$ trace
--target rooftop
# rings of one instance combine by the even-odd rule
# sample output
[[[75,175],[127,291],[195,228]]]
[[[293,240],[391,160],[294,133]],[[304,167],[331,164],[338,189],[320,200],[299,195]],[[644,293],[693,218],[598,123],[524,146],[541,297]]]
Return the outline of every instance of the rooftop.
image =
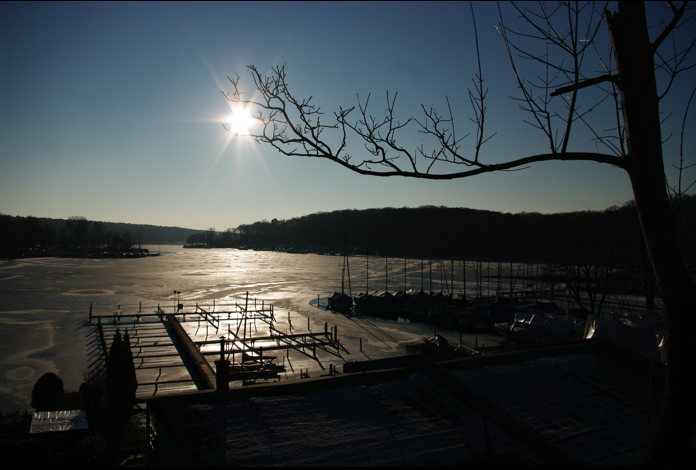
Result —
[[[158,442],[148,456],[151,462],[225,466],[235,465],[348,466],[371,465],[455,465],[497,462],[520,465],[582,464],[594,466],[639,464],[645,460],[645,445],[658,412],[664,378],[659,364],[653,364],[631,352],[601,340],[588,340],[559,346],[529,348],[516,352],[437,363],[422,355],[345,364],[344,374],[241,388],[222,392],[195,392],[175,397],[161,397],[148,400],[149,414]]]

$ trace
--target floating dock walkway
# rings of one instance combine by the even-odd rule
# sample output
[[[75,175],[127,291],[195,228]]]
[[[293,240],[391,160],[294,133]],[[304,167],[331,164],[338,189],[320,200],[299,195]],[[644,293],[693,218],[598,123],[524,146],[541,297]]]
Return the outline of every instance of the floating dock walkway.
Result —
[[[88,323],[95,326],[101,353],[101,364],[105,363],[111,342],[117,330],[128,334],[138,381],[137,397],[144,398],[162,392],[194,386],[199,390],[227,388],[230,380],[246,380],[253,381],[257,378],[279,378],[279,374],[285,371],[284,365],[273,363],[277,357],[267,353],[284,350],[288,357],[291,349],[312,358],[317,358],[317,349],[340,357],[340,345],[337,328],[324,323],[324,330],[319,332],[307,332],[285,333],[276,328],[274,306],[259,299],[249,299],[248,293],[245,302],[201,308],[197,303],[193,310],[185,311],[180,304],[177,312],[169,313],[160,305],[143,309],[141,302],[136,313],[124,313],[118,305],[115,314],[96,314],[91,304]],[[162,376],[162,371],[185,368],[188,373],[170,372]],[[215,369],[206,357],[219,356]],[[195,334],[190,335],[185,326],[196,324]],[[193,340],[200,332],[206,336],[203,340]]]

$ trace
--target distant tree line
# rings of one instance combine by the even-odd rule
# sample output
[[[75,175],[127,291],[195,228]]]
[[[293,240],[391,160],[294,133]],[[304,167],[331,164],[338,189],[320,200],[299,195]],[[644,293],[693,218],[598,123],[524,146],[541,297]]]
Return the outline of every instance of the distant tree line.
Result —
[[[121,250],[128,250],[146,243],[175,242],[184,240],[196,230],[172,227],[91,221],[82,216],[72,216],[67,219],[55,219],[12,216],[0,214],[0,250],[48,248],[55,248],[64,250],[85,247],[100,249],[111,248]]]
[[[348,210],[314,214],[288,220],[261,221],[247,225],[242,225],[232,232],[239,246],[322,246],[343,252],[344,230],[347,234],[350,251],[357,254],[374,254],[442,259],[459,258],[486,260],[498,265],[512,260],[534,263],[542,268],[534,274],[544,279],[546,289],[561,288],[589,313],[600,312],[605,301],[627,289],[645,295],[647,311],[655,311],[658,288],[641,230],[635,203],[630,201],[620,206],[613,206],[603,211],[582,211],[556,214],[522,213],[515,214],[459,208],[424,206],[419,208]],[[696,273],[696,195],[683,197],[679,207],[674,206],[679,243],[684,262],[690,272]],[[200,247],[212,238],[199,234]],[[524,277],[528,273],[516,273],[514,277]]]
[[[216,229],[211,227],[204,232],[189,235],[183,247],[194,248],[229,248],[238,247],[238,234],[232,229],[228,229],[223,232],[216,232]]]
[[[534,260],[538,258],[544,259],[565,246],[570,239],[589,239],[603,232],[605,242],[617,241],[624,251],[630,251],[627,242],[635,253],[640,249],[633,243],[639,241],[641,236],[635,204],[631,201],[621,206],[613,206],[603,211],[588,211],[548,214],[522,212],[515,214],[472,209],[425,206],[414,208],[391,208],[322,212],[287,220],[263,220],[226,231],[232,244],[255,246],[265,245],[324,246],[338,249],[342,247],[346,231],[349,246],[369,249],[387,255],[395,255],[443,257],[457,256],[494,258],[498,257]],[[696,195],[684,197],[678,210],[677,227],[685,260],[693,260],[696,241]],[[203,233],[196,238],[203,244]]]
[[[499,264],[513,260],[534,263],[542,268],[533,274],[543,277],[547,289],[561,288],[589,313],[600,312],[605,301],[620,292],[630,288],[645,295],[647,309],[653,312],[658,288],[642,234],[635,203],[630,201],[620,206],[613,206],[603,211],[582,211],[552,214],[526,213],[513,214],[470,209],[427,206],[416,208],[392,208],[323,212],[286,220],[264,220],[218,233],[214,228],[189,236],[185,246],[204,248],[244,247],[322,247],[342,252],[346,231],[350,253],[440,259],[460,258],[484,260]],[[677,231],[684,262],[691,273],[696,267],[696,196],[683,196],[679,207],[672,207],[677,214]],[[514,277],[525,277],[526,273],[516,273]]]

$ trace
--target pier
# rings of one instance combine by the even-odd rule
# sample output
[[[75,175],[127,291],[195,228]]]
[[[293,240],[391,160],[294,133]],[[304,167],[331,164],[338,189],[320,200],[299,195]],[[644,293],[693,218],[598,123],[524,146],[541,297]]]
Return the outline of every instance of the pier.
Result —
[[[117,330],[128,334],[138,381],[137,398],[144,398],[165,391],[187,389],[208,390],[227,389],[230,381],[255,382],[258,378],[280,379],[280,374],[285,372],[286,359],[291,368],[290,359],[291,351],[315,359],[318,351],[339,357],[341,349],[337,327],[324,323],[323,331],[311,331],[308,320],[307,331],[299,331],[290,324],[291,331],[285,332],[278,329],[273,305],[263,300],[249,298],[248,293],[244,301],[220,305],[202,306],[196,303],[193,308],[185,309],[178,303],[176,311],[165,309],[162,304],[150,307],[138,306],[137,311],[126,312],[118,305],[114,313],[97,313],[91,304],[87,323],[96,328],[100,359],[93,364],[92,370],[94,374],[103,368],[113,337]]]

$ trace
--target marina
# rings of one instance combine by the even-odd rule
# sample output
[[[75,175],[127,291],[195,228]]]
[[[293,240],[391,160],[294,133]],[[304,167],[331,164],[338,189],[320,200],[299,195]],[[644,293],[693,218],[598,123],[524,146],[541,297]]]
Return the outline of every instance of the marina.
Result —
[[[206,308],[196,305],[193,310],[186,311],[181,304],[172,314],[159,305],[154,308],[144,308],[146,312],[154,309],[154,313],[144,313],[141,305],[136,313],[124,313],[118,305],[116,315],[97,314],[91,305],[87,323],[95,327],[97,343],[94,349],[101,351],[92,363],[91,374],[98,374],[104,366],[110,343],[117,330],[128,335],[138,380],[137,396],[143,398],[163,392],[191,388],[199,390],[214,390],[220,387],[229,388],[229,381],[241,381],[245,383],[255,383],[257,379],[278,380],[288,367],[294,373],[290,356],[298,354],[317,359],[317,354],[340,357],[340,343],[337,326],[324,325],[323,330],[311,331],[311,321],[307,321],[307,331],[299,331],[291,326],[290,331],[281,331],[277,327],[273,305],[257,299],[249,299],[248,293],[243,303],[216,305]],[[228,384],[221,384],[216,377],[220,367],[227,368]],[[211,364],[210,359],[220,358]],[[333,364],[328,368],[333,374]],[[152,379],[155,370],[158,374]],[[171,369],[178,369],[174,374]]]
[[[348,362],[394,357],[406,354],[411,345],[425,342],[437,333],[451,344],[477,349],[495,347],[506,338],[496,333],[458,327],[444,317],[439,321],[357,310],[349,314],[327,310],[327,294],[341,290],[341,258],[336,256],[228,249],[188,250],[175,246],[162,247],[162,256],[136,260],[37,258],[0,263],[0,339],[6,350],[0,360],[0,373],[6,380],[0,392],[0,410],[29,409],[29,398],[34,381],[44,372],[55,371],[70,389],[77,390],[86,373],[99,364],[117,329],[129,333],[138,371],[139,393],[154,395],[172,390],[193,390],[210,386],[195,366],[183,364],[189,359],[172,328],[178,323],[212,369],[220,351],[220,336],[225,336],[225,351],[232,363],[244,362],[244,353],[261,351],[261,356],[275,356],[273,364],[286,367],[272,378],[258,374],[255,381],[289,380],[324,375],[341,369]],[[436,272],[450,272],[447,284],[456,297],[465,292],[468,299],[495,291],[499,279],[488,277],[485,263],[481,277],[468,265],[466,271],[448,262],[447,269],[432,269]],[[390,264],[388,287],[432,287],[422,271],[422,260],[407,259]],[[368,275],[364,256],[350,258],[353,292],[363,288]],[[370,256],[369,271],[384,272],[385,260]],[[568,310],[572,300],[555,291],[554,302]],[[521,282],[513,281],[518,297],[532,299]],[[375,273],[370,272],[370,287],[383,282]],[[253,380],[230,380],[230,387],[243,386]],[[433,279],[432,290],[439,293],[439,279]],[[622,299],[613,298],[612,309],[621,305]],[[104,342],[96,329],[101,321]],[[162,321],[172,314],[178,322]],[[230,366],[231,377],[239,371]]]
[[[69,389],[104,369],[104,358],[117,331],[128,340],[138,383],[136,401],[147,410],[149,450],[164,442],[163,429],[174,434],[167,451],[148,455],[148,462],[225,465],[273,464],[274,460],[301,464],[347,462],[354,464],[423,462],[477,462],[489,455],[484,437],[489,431],[494,452],[509,461],[533,464],[574,461],[616,465],[629,454],[636,463],[640,458],[639,434],[631,427],[637,416],[625,414],[634,407],[630,398],[618,399],[616,393],[631,398],[631,380],[641,376],[638,369],[615,383],[628,354],[597,339],[552,344],[500,346],[507,339],[499,333],[455,326],[448,320],[418,319],[400,311],[396,317],[358,310],[339,312],[328,309],[327,293],[338,291],[343,280],[337,275],[336,257],[241,250],[184,250],[176,248],[144,263],[140,260],[31,259],[2,265],[3,304],[0,313],[5,343],[14,353],[0,361],[0,371],[10,380],[2,395],[4,408],[18,409],[38,376],[45,371],[56,371]],[[243,427],[255,439],[275,432],[277,446],[271,459],[266,452],[219,455],[219,448],[196,434],[208,434],[211,424],[233,423]],[[334,440],[373,449],[374,453],[357,457],[321,444],[326,433],[304,425],[307,415],[335,430]],[[451,292],[460,286],[472,308],[485,307],[489,299],[474,299],[484,278],[463,280],[455,271],[448,282]],[[511,295],[541,308],[567,308],[568,301],[559,296],[536,305],[542,293],[529,291]],[[562,403],[554,409],[544,398],[558,389],[573,410],[581,406],[588,419],[577,419]],[[297,429],[303,429],[303,442],[311,442],[316,461],[280,442],[296,442]],[[609,408],[594,409],[592,398],[599,386],[618,413],[604,416]],[[649,427],[655,421],[655,403],[642,407],[639,414]],[[441,352],[447,347],[478,354],[467,359],[455,358]],[[627,437],[602,451],[596,444],[617,433]],[[621,323],[596,318],[592,327],[599,332]],[[537,382],[555,385],[542,392],[524,379],[533,371]],[[522,393],[511,409],[504,391],[512,387]],[[402,276],[420,271],[419,260],[407,260]],[[267,421],[251,420],[248,404],[255,403]],[[230,432],[213,437],[235,446],[239,436]],[[613,356],[611,367],[598,375],[595,368]],[[350,273],[357,278],[368,274],[354,262]],[[412,439],[433,444],[431,449],[409,445]],[[369,431],[369,440],[354,432],[356,426]],[[529,417],[544,413],[544,421],[528,423]],[[519,370],[512,379],[495,371]],[[630,351],[631,363],[646,362]],[[529,326],[539,326],[530,309]],[[197,422],[193,436],[189,420]]]

